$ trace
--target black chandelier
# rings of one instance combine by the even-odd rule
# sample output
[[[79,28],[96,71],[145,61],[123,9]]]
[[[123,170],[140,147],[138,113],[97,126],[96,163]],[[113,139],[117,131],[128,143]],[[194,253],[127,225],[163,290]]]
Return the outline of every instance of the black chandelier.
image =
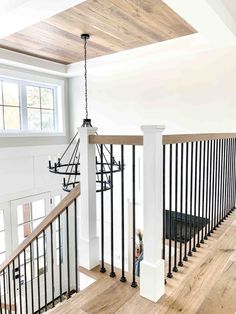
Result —
[[[63,180],[62,187],[64,191],[69,192],[80,182],[80,152],[79,148],[80,144],[79,130],[74,136],[67,147],[63,154],[56,159],[53,164],[49,158],[49,170],[51,173],[60,174],[64,176]],[[111,150],[105,145],[101,145],[96,144],[96,191],[98,192],[110,190],[112,187],[111,177],[111,173],[120,172],[121,170],[121,165],[119,161],[118,163],[112,155],[111,157]],[[85,104],[85,114],[86,118],[83,121],[82,127],[92,127],[91,121],[88,117],[88,96],[87,63],[87,42],[90,37],[90,34],[82,34],[80,39],[84,40],[84,76]]]

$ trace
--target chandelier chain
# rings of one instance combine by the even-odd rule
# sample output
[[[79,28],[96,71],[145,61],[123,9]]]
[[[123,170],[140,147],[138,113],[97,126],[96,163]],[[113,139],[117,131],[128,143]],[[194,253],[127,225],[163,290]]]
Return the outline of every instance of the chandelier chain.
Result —
[[[86,119],[88,119],[88,91],[87,74],[87,39],[85,36],[84,41],[84,74],[85,90],[85,107]]]

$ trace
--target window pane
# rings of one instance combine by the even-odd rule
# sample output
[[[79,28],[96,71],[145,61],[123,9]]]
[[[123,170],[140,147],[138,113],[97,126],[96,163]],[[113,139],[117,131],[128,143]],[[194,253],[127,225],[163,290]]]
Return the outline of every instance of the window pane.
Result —
[[[3,130],[4,129],[3,118],[3,106],[0,106],[0,130]]]
[[[54,108],[53,97],[53,90],[49,88],[41,88],[41,107],[44,108],[52,109]]]
[[[54,129],[54,111],[52,110],[42,110],[42,130],[53,131]]]
[[[2,103],[2,83],[0,80],[0,105],[4,105]]]
[[[20,129],[20,114],[19,107],[8,107],[4,106],[4,115],[5,125],[5,129]]]
[[[4,261],[6,257],[4,252],[3,254],[0,254],[0,263],[1,265]]]
[[[29,107],[33,107],[40,108],[40,100],[39,87],[29,86],[26,87],[27,101],[27,106]]]
[[[2,84],[3,88],[3,101],[5,106],[19,106],[19,88],[18,83],[7,82],[3,82]]]
[[[54,196],[54,205],[57,206],[61,201],[61,195],[58,195]]]
[[[18,225],[23,223],[24,222],[23,215],[23,205],[18,205],[17,207],[17,211]]]
[[[5,233],[6,232],[2,231],[0,233],[0,242],[1,244],[0,249],[0,253],[1,253],[5,252],[6,248],[5,247]]]
[[[33,201],[32,204],[32,216],[33,220],[40,218],[45,217],[45,202],[42,198],[41,200]]]
[[[0,231],[4,230],[4,219],[3,210],[0,210]]]
[[[41,124],[40,109],[28,109],[28,129],[31,130],[40,130],[41,128]]]
[[[43,220],[43,218],[39,218],[41,219],[34,220],[32,224],[34,230]]]

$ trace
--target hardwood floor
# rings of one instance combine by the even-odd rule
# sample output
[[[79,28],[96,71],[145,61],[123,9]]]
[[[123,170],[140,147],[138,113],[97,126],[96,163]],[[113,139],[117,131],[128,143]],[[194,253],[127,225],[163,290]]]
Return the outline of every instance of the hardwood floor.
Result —
[[[85,273],[97,279],[96,282],[89,287],[51,311],[50,313],[64,314],[93,313],[145,314],[164,313],[208,314],[236,314],[236,213],[235,211],[209,239],[179,271],[172,279],[168,279],[166,287],[166,293],[157,304],[142,298],[139,294],[139,289],[133,289],[128,282],[124,284],[119,282],[116,278],[111,279],[107,274],[100,274],[98,269]]]

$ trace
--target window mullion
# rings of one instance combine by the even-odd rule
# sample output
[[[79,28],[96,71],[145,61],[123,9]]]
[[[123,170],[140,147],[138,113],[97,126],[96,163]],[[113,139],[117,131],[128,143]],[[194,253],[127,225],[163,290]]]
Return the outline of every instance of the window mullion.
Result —
[[[20,102],[21,112],[22,126],[22,130],[27,131],[28,129],[28,120],[27,103],[26,86],[27,85],[23,82],[20,82]]]

